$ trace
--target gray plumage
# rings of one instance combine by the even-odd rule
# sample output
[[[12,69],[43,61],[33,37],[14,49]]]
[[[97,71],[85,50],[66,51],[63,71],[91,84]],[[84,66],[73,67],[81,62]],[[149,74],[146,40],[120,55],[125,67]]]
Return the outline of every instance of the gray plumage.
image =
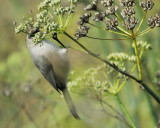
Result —
[[[66,48],[61,48],[57,45],[48,40],[44,40],[41,42],[37,44],[33,43],[32,38],[28,36],[27,37],[26,42],[28,50],[29,50],[32,60],[37,68],[38,68],[48,82],[60,93],[61,90],[62,92],[65,100],[69,109],[72,114],[76,119],[80,119],[77,113],[76,109],[74,105],[71,97],[69,93],[66,85],[68,76],[70,69],[70,62],[68,57],[68,53]],[[41,46],[39,45],[42,44]]]

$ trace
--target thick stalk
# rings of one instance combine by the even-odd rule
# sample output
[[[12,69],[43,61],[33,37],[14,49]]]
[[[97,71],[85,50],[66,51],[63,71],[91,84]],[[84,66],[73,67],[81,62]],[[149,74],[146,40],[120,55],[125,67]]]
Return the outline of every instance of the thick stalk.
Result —
[[[120,98],[117,94],[115,95],[116,99],[120,105],[125,115],[129,121],[132,127],[135,128],[136,128],[136,127],[133,122],[129,114],[124,105],[120,99]]]
[[[139,74],[139,79],[142,80],[142,72],[140,60],[138,50],[136,39],[133,39],[134,46],[135,52],[137,58],[137,62]]]
[[[160,104],[160,99],[147,85],[141,80],[140,80],[133,76],[123,71],[116,66],[117,65],[112,64],[98,55],[89,50],[78,41],[68,34],[69,33],[64,32],[64,34],[77,44],[84,50],[88,53],[86,54],[88,54],[94,57],[103,62],[114,69],[118,72],[126,76],[135,81],[144,87],[147,92]]]

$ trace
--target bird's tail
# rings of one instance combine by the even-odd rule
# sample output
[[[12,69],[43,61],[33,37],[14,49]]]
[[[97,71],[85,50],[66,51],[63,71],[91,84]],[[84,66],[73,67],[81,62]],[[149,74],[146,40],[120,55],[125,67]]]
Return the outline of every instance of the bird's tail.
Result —
[[[74,104],[70,95],[67,88],[63,91],[64,98],[69,109],[72,115],[78,120],[81,118],[79,117]]]

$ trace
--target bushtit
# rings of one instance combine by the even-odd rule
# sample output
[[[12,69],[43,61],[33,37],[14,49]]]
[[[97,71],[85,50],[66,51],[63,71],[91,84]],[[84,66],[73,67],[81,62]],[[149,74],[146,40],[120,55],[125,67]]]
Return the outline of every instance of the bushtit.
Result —
[[[27,47],[30,53],[32,60],[37,68],[38,68],[44,77],[59,93],[62,92],[64,96],[64,98],[71,113],[76,119],[80,119],[77,113],[76,109],[74,105],[71,97],[69,93],[66,85],[67,81],[67,79],[70,69],[70,62],[68,56],[67,49],[65,48],[61,48],[57,45],[48,40],[44,40],[36,44],[32,41],[32,37],[31,36],[27,36],[26,41]],[[40,45],[41,43],[41,47]]]

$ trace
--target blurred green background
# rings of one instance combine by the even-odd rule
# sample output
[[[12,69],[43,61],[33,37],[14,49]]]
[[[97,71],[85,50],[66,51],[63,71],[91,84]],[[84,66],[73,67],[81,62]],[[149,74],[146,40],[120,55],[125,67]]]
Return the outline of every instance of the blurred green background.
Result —
[[[0,0],[0,77],[0,128],[121,128],[128,127],[116,120],[106,113],[102,112],[100,104],[93,98],[73,93],[71,94],[76,106],[82,120],[78,121],[71,116],[63,99],[49,84],[35,67],[32,62],[29,53],[26,48],[25,41],[25,35],[21,34],[15,35],[13,21],[20,23],[23,16],[27,18],[29,15],[29,10],[33,10],[34,15],[37,11],[37,5],[43,0]],[[154,100],[138,87],[137,82],[129,81],[125,87],[120,93],[121,98],[138,128],[155,128],[160,118],[160,106]],[[144,79],[145,79],[147,84],[160,96],[160,80],[156,79],[155,75],[160,69],[160,37],[159,35],[160,29],[156,28],[146,35],[138,39],[146,41],[151,44],[153,49],[145,53],[142,59]],[[128,41],[100,41],[83,38],[79,40],[84,43],[84,45],[105,57],[107,55],[112,52],[123,52],[131,54],[135,52]],[[102,63],[95,59],[80,52],[73,50],[68,50],[72,65],[72,70],[76,72],[79,76],[83,74],[85,70],[92,67],[96,67]],[[74,20],[67,32],[73,36],[78,26],[77,23],[79,17],[84,13],[83,9],[86,5],[88,1],[84,0],[78,1],[78,4]],[[107,38],[116,38],[116,36],[109,33],[100,31],[96,29],[91,29],[89,34],[96,37]],[[147,16],[154,15],[158,12],[160,12],[160,4],[159,0],[152,0],[156,3],[153,10],[149,12]],[[108,97],[106,102],[111,104],[115,108],[122,113],[119,105],[115,102],[113,97]],[[73,43],[66,37],[64,35],[60,35],[60,40],[69,45]],[[136,8],[136,14],[139,20],[141,19],[143,10]],[[146,28],[146,24],[144,24],[142,28]],[[110,112],[109,108],[105,108]],[[96,24],[101,26],[103,24]]]

